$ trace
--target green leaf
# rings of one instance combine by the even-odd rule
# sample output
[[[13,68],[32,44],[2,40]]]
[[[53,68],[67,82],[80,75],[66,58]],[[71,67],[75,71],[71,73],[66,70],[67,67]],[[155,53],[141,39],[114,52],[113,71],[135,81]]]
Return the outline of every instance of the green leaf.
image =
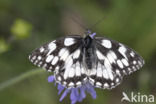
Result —
[[[16,38],[20,39],[24,39],[30,36],[32,29],[32,25],[28,22],[22,19],[19,19],[15,20],[15,21],[11,28],[11,32]]]
[[[5,52],[9,49],[9,46],[4,39],[0,38],[0,53],[4,53]]]

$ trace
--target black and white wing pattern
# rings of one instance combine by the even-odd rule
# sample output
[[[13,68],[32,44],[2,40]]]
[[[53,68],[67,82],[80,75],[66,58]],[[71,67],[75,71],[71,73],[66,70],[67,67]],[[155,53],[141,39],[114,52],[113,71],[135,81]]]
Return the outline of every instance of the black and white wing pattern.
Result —
[[[77,35],[73,36],[72,34],[72,36],[68,36],[61,38],[58,39],[46,44],[35,50],[32,53],[29,57],[29,58],[31,62],[39,67],[42,67],[47,70],[51,72],[51,71],[54,72],[56,82],[59,83],[60,83],[66,87],[74,87],[81,86],[82,82],[87,79],[86,76],[84,67],[82,64],[82,56],[81,49],[82,37]]]
[[[135,71],[139,69],[143,66],[144,62],[143,58],[136,53],[135,51],[120,43],[110,39],[102,37],[95,37],[94,42],[96,48],[94,54],[95,52],[96,60],[97,60],[94,68],[90,71],[89,76],[90,76],[89,79],[90,83],[95,86],[100,88],[109,89],[115,88],[116,86],[120,84],[123,78],[123,76],[130,74]]]
[[[133,50],[127,47],[127,46],[115,41],[104,37],[92,37],[92,35],[88,35],[84,38],[78,35],[74,35],[76,36],[68,36],[61,38],[58,39],[46,44],[35,50],[32,53],[29,57],[30,61],[34,64],[47,70],[54,73],[55,78],[56,82],[68,88],[81,86],[82,85],[89,81],[93,86],[100,88],[106,89],[110,89],[114,88],[122,82],[123,76],[130,74],[141,68],[143,66],[144,62],[143,58],[140,56]]]

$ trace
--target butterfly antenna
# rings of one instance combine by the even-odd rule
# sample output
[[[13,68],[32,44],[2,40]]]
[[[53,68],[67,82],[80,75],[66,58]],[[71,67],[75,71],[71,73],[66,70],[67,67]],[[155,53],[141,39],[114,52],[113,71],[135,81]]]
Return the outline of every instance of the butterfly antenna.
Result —
[[[77,20],[75,18],[71,17],[74,22],[76,23],[85,30],[88,30],[88,27],[87,29],[85,25],[81,23]]]
[[[64,11],[70,14],[69,17],[70,18],[76,23],[83,29],[86,31],[87,30],[89,29],[83,24],[82,23],[80,20],[82,20],[83,21],[79,15],[77,13],[73,12],[71,8],[65,7],[64,6]]]
[[[105,17],[104,15],[104,17],[100,19],[88,29],[91,29],[92,31],[92,28],[96,26],[96,25],[101,23],[101,21],[103,21]]]
[[[77,14],[73,13],[74,12],[70,10],[72,9],[67,8],[63,8],[75,16],[74,17],[72,16],[71,15],[71,19],[76,23],[83,29],[87,32],[85,33],[89,33],[87,34],[91,33],[90,29],[91,31],[93,27],[94,27],[102,21],[104,21],[102,20],[106,17],[104,15],[104,17],[100,19],[94,24],[89,28],[87,27],[79,21],[77,20],[81,20]],[[78,19],[75,19],[76,16]]]

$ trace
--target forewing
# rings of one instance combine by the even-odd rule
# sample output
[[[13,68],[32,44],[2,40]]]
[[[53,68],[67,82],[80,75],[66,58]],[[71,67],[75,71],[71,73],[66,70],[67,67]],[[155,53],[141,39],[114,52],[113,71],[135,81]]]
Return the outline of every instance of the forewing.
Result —
[[[142,67],[144,63],[144,61],[142,57],[138,55],[135,51],[120,43],[110,39],[101,37],[96,37],[94,41],[94,42],[96,49],[95,48],[96,63],[95,67],[91,70],[89,79],[92,84],[97,87],[106,89],[110,89],[114,88],[121,83],[123,76],[126,75],[131,74],[131,73],[136,71]]]
[[[54,72],[54,73],[56,80],[57,83],[60,83],[66,87],[76,87],[81,85],[83,83],[81,83],[86,77],[86,75],[84,73],[84,68],[82,65],[82,56],[83,56],[81,52],[82,48],[82,37],[81,37],[77,35],[73,36],[73,35],[71,36],[67,36],[50,42],[33,51],[29,58],[31,62],[39,67],[41,67],[51,72],[51,71]]]
[[[49,71],[54,71],[58,65],[61,69],[64,65],[64,63],[67,57],[73,52],[80,46],[79,44],[81,41],[81,37],[79,36],[65,36],[67,37],[63,37],[56,40],[54,40],[46,44],[45,44],[39,48],[34,50],[30,56],[29,54],[29,58],[31,62],[39,67],[43,67],[45,69]]]

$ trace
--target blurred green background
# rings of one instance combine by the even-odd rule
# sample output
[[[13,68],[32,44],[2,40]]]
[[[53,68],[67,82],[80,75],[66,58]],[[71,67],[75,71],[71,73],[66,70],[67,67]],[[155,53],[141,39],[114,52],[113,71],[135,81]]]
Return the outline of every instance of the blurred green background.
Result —
[[[99,35],[97,36],[105,36],[121,42],[127,45],[137,51],[144,58],[146,63],[142,69],[136,72],[131,75],[124,78],[123,82],[119,86],[114,89],[110,91],[106,90],[96,89],[97,93],[97,99],[93,100],[89,94],[87,97],[81,104],[121,104],[122,93],[124,90],[129,96],[132,91],[136,93],[146,94],[147,95],[152,94],[156,96],[156,26],[156,0],[76,0],[8,0],[0,0],[0,104],[59,104],[59,97],[57,94],[57,88],[51,83],[47,83],[47,77],[51,74],[44,71],[36,72],[36,74],[32,74],[24,77],[23,79],[12,85],[9,85],[8,81],[12,80],[22,74],[26,72],[40,70],[28,60],[28,55],[36,48],[47,42],[57,38],[64,35],[75,34],[83,34],[84,30],[78,23],[85,25],[87,27],[91,27],[93,32],[97,32]],[[63,100],[62,104],[67,104],[71,102],[69,96]],[[93,24],[102,19],[104,19],[99,23],[92,28]],[[5,83],[9,86],[4,86]]]

